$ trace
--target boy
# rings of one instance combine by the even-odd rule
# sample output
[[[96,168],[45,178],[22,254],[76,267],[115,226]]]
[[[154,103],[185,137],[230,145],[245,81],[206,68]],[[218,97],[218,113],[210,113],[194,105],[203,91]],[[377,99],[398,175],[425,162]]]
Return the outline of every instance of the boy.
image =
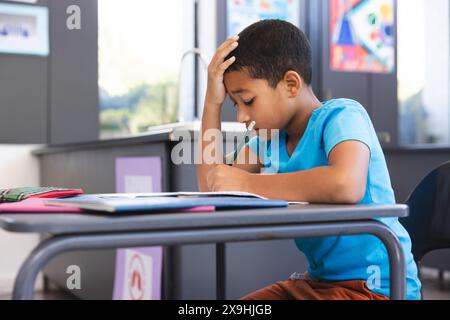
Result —
[[[395,204],[395,198],[383,152],[370,119],[364,108],[354,100],[338,99],[321,103],[316,97],[311,87],[312,74],[310,45],[304,33],[292,24],[278,20],[264,20],[250,26],[239,35],[224,42],[218,49],[209,66],[208,85],[199,146],[202,162],[196,169],[200,191],[242,191],[254,193],[271,198],[316,203],[361,204]],[[365,299],[385,300],[389,295],[389,264],[387,252],[381,241],[372,236],[342,236],[313,239],[296,239],[296,245],[306,256],[309,263],[308,272],[303,275],[294,274],[289,280],[280,282],[248,295],[242,299]],[[241,151],[233,166],[223,165],[221,157],[221,139],[206,138],[220,129],[221,107],[228,94],[237,107],[238,121],[247,125],[255,121],[258,135]],[[403,247],[407,265],[407,299],[420,299],[420,282],[417,275],[417,268],[411,252],[411,241],[409,235],[396,218],[378,219],[390,228],[399,238]],[[214,161],[205,161],[205,154],[214,149]],[[260,174],[262,169],[270,167],[272,174]],[[268,130],[267,138],[262,136],[262,129]],[[257,157],[259,161],[248,161]],[[373,275],[379,279],[369,279]]]

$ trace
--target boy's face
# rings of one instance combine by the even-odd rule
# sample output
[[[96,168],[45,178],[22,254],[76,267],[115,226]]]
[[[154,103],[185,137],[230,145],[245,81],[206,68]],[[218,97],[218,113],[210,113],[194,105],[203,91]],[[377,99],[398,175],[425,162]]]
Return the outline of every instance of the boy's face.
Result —
[[[267,80],[251,78],[246,71],[233,71],[225,74],[224,78],[224,82],[227,92],[237,109],[237,121],[249,125],[252,121],[256,121],[255,129],[259,136],[260,130],[267,129],[268,140],[272,137],[270,129],[282,129],[286,127],[292,117],[292,108],[290,108],[290,101],[282,80],[275,89],[270,86]],[[264,133],[260,136],[264,139]]]

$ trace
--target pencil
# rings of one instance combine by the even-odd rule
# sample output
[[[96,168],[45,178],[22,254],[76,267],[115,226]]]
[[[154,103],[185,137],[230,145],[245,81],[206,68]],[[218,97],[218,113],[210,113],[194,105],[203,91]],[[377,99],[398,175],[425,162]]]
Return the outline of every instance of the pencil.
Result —
[[[238,146],[233,155],[233,158],[229,161],[227,163],[228,166],[232,166],[233,164],[236,160],[239,154],[242,149],[249,141],[249,137],[251,133],[256,125],[256,122],[254,121],[253,120],[247,129],[247,130],[244,136],[244,137]]]

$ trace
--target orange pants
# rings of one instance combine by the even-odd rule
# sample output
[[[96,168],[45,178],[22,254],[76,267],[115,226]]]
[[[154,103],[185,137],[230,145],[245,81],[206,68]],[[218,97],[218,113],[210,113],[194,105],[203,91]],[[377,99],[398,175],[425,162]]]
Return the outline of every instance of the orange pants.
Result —
[[[326,282],[314,280],[289,280],[279,282],[245,296],[240,300],[388,300],[388,297],[374,293],[368,289],[364,281],[353,281],[331,282]]]

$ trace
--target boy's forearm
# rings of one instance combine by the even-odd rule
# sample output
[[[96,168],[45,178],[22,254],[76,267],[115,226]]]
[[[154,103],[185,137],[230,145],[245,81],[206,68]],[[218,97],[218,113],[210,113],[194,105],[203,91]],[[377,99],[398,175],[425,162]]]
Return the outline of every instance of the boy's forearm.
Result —
[[[204,135],[209,130],[221,130],[221,106],[205,103],[205,106],[202,118],[202,123],[198,143],[198,155],[197,176],[198,187],[200,191],[205,192],[209,191],[206,182],[207,173],[216,166],[222,157],[222,150],[223,148],[221,139],[209,139],[212,138]],[[216,159],[215,163],[211,164],[205,163],[205,160],[212,160],[210,159],[205,159],[205,154],[204,150],[208,147],[208,151],[215,150]],[[214,144],[214,147],[209,145]]]
[[[288,201],[319,203],[332,203],[355,204],[361,201],[364,196],[365,190],[361,190],[352,181],[352,177],[347,176],[337,168],[329,166],[327,167],[320,167],[304,171],[286,174],[264,175],[254,174],[250,176],[247,192],[258,194],[269,198],[280,199]]]

